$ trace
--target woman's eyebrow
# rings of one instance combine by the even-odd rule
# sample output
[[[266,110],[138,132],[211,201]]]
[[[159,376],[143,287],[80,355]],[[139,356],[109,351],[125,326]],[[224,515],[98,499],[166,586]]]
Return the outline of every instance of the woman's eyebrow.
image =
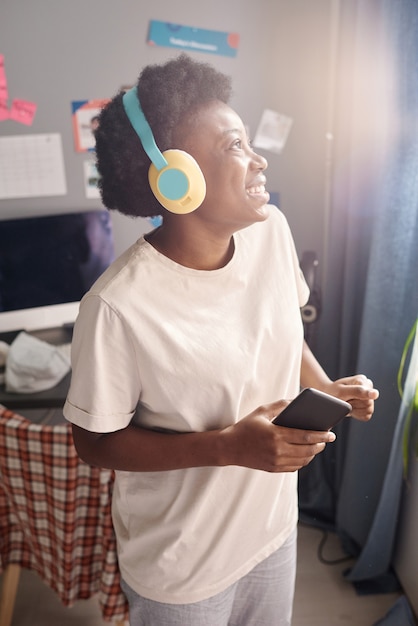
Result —
[[[225,135],[237,133],[242,134],[242,129],[238,128],[234,128],[230,129],[227,129],[221,134]]]

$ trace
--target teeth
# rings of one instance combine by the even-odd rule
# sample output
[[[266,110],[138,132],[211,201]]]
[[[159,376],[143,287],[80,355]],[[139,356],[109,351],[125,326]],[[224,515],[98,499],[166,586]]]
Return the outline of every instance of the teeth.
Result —
[[[264,185],[258,185],[260,186],[256,186],[248,188],[247,190],[249,194],[255,194],[264,193],[265,189]]]

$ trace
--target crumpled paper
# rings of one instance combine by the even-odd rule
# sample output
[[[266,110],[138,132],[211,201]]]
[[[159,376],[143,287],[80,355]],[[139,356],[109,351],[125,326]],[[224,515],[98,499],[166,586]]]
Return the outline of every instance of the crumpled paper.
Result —
[[[69,357],[56,346],[50,344],[22,331],[14,340],[10,346],[6,359],[5,386],[7,392],[26,393],[33,393],[52,388],[61,381],[64,376],[70,371],[71,366]]]

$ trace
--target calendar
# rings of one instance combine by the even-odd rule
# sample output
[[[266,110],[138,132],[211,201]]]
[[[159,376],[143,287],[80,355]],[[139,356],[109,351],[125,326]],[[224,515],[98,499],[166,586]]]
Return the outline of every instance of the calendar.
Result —
[[[61,135],[57,133],[45,134],[23,135],[0,137],[0,199],[66,195],[67,191],[63,156]]]

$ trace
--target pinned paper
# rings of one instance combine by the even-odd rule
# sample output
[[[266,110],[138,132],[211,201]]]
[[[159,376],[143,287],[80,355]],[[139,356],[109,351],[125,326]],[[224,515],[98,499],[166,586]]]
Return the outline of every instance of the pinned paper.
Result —
[[[36,111],[37,106],[35,103],[24,100],[14,99],[9,113],[9,119],[13,120],[20,123],[27,125],[32,125],[33,121]]]
[[[74,138],[76,151],[82,152],[87,151],[91,151],[95,149],[95,144],[94,131],[97,124],[99,114],[101,110],[109,100],[107,99],[100,99],[96,100],[90,100],[76,101],[72,102],[73,128]]]
[[[235,57],[237,54],[239,43],[239,34],[191,27],[162,21],[152,20],[150,24],[148,36],[148,44],[153,45],[178,48],[226,56]]]
[[[0,99],[0,121],[8,120],[9,118],[10,113],[8,108],[7,105],[6,101],[1,101]]]
[[[0,121],[11,120],[27,125],[32,125],[36,111],[37,106],[35,103],[19,99],[14,99],[10,108],[8,108],[8,91],[5,67],[4,55],[0,54]]]
[[[0,54],[0,102],[3,103],[7,101],[8,99],[8,93],[7,82],[4,63],[4,55]]]
[[[288,137],[293,122],[292,118],[286,116],[270,109],[265,109],[262,115],[253,143],[254,147],[264,149],[279,154],[282,152]]]
[[[0,137],[0,199],[52,196],[67,194],[61,135],[56,134],[22,135]]]
[[[155,228],[156,228],[162,225],[163,221],[163,220],[162,216],[151,216],[153,217],[148,217],[146,218],[149,223]]]
[[[85,190],[86,198],[91,199],[96,199],[100,198],[100,192],[98,186],[99,176],[95,162],[87,161],[84,164],[84,168]]]

